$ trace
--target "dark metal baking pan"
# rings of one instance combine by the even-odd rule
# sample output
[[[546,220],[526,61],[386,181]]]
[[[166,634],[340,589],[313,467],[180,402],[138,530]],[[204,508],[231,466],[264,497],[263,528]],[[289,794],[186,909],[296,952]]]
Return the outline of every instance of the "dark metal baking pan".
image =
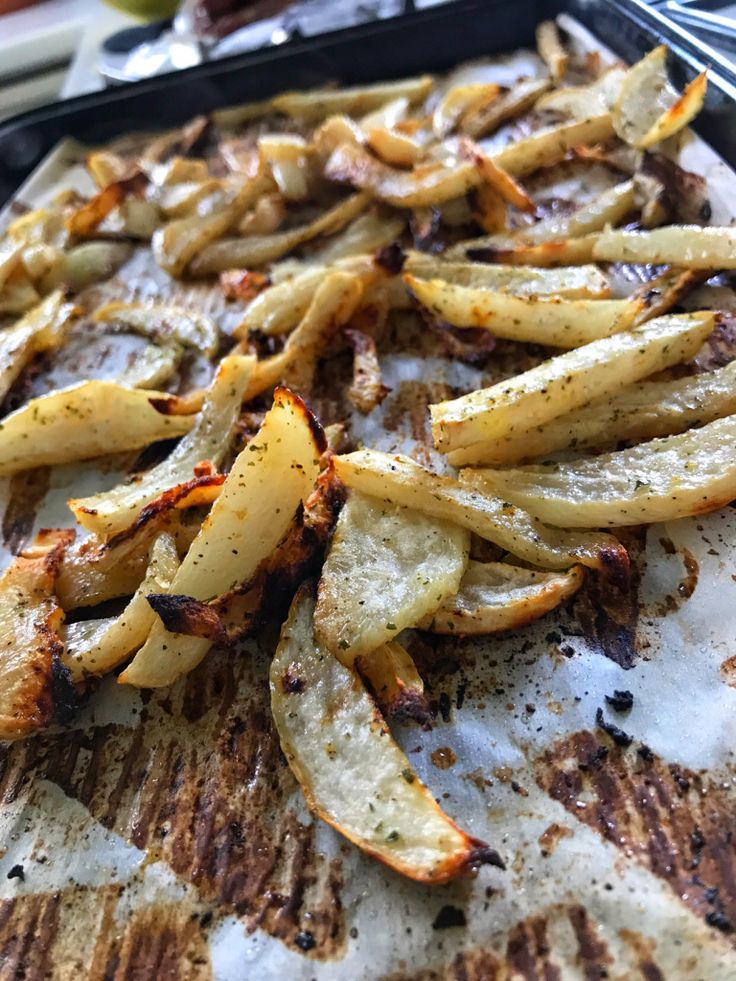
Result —
[[[657,43],[666,42],[672,51],[671,70],[674,83],[681,85],[710,63],[713,67],[706,105],[695,127],[728,162],[736,163],[736,74],[725,59],[640,0],[469,0],[456,2],[268,49],[250,52],[119,88],[48,105],[10,119],[0,125],[0,204],[5,202],[60,140],[68,136],[96,145],[121,134],[181,124],[196,114],[267,96],[289,87],[311,87],[330,80],[357,83],[449,68],[457,62],[533,43],[534,25],[541,19],[567,11],[625,60],[634,61]]]

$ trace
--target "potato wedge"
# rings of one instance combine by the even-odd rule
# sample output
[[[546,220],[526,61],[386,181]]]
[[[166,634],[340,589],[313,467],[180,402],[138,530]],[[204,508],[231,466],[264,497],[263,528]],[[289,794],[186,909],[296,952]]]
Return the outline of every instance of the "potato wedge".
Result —
[[[444,320],[457,327],[480,327],[488,329],[496,337],[563,348],[572,348],[625,331],[632,325],[644,303],[626,300],[562,299],[557,296],[516,295],[486,289],[459,286],[436,279],[427,281],[406,273],[403,279],[419,303]]]
[[[326,271],[299,325],[289,336],[282,352],[256,364],[252,378],[246,393],[246,399],[252,398],[272,387],[278,382],[287,378],[292,379],[296,375],[301,384],[309,385],[316,361],[331,338],[350,319],[357,307],[363,292],[360,277],[346,272],[336,271],[330,272]]]
[[[111,490],[85,498],[71,499],[68,503],[79,524],[103,538],[114,536],[134,524],[143,508],[173,489],[181,487],[206,472],[212,473],[219,467],[231,441],[240,413],[241,404],[255,368],[256,358],[233,355],[222,359],[198,416],[191,429],[164,460],[150,470]],[[173,499],[171,505],[181,507],[184,501]],[[189,507],[194,503],[189,495]]]
[[[593,249],[593,257],[597,260],[637,263],[669,264],[688,269],[720,270],[736,268],[736,227],[709,227],[682,225],[665,227],[644,231],[607,230],[598,234]]]
[[[495,153],[492,158],[495,164],[513,176],[523,176],[543,167],[549,167],[563,160],[567,152],[579,144],[605,141],[614,135],[611,113],[603,113],[590,118],[561,123],[535,133],[528,137],[509,144]]]
[[[316,122],[334,114],[344,113],[353,116],[361,116],[399,98],[405,98],[412,104],[422,101],[429,93],[433,84],[432,76],[426,75],[397,81],[364,86],[346,87],[334,90],[320,90],[305,92],[286,92],[271,99],[271,108],[278,112],[310,122]]]
[[[596,398],[610,395],[658,370],[677,364],[695,355],[715,325],[715,313],[706,312],[696,314],[676,315],[660,318],[634,330],[599,340],[556,357],[520,375],[451,401],[430,406],[433,434],[437,448],[445,451],[459,449],[486,439],[513,438],[533,426],[541,425]]]
[[[707,73],[703,72],[691,81],[680,97],[670,88],[666,68],[667,47],[661,45],[651,51],[630,69],[623,81],[613,111],[613,121],[617,136],[634,146],[645,149],[677,132],[692,121],[702,107],[707,87]]]
[[[310,494],[319,471],[319,458],[325,447],[322,429],[302,401],[286,389],[276,389],[273,405],[258,432],[236,458],[221,491],[199,533],[183,560],[169,591],[173,595],[182,595],[205,601],[239,588],[251,580],[259,566],[273,551],[289,530],[298,507]],[[139,687],[162,687],[194,669],[210,650],[211,642],[204,638],[169,633],[157,619],[144,645],[120,677],[118,682]]]
[[[23,370],[38,353],[58,347],[62,343],[64,334],[69,323],[79,312],[72,303],[65,302],[62,291],[56,291],[45,298],[41,303],[34,307],[17,323],[0,331],[0,401],[4,400],[8,392]]]
[[[409,168],[419,163],[425,153],[425,148],[419,140],[389,128],[372,126],[374,127],[364,127],[365,143],[376,155],[388,165],[403,168]]]
[[[314,604],[307,588],[302,588],[293,603],[270,669],[271,708],[283,751],[312,811],[367,853],[399,872],[420,882],[437,884],[474,872],[481,863],[504,866],[496,852],[460,831],[441,810],[427,788],[422,784],[393,738],[355,670],[345,666],[314,640],[312,617]]]
[[[620,584],[627,582],[629,566],[626,550],[614,537],[603,533],[564,531],[546,526],[526,512],[502,499],[451,478],[434,474],[407,457],[364,450],[335,457],[336,472],[346,486],[388,503],[404,506],[461,526],[508,551],[522,560],[543,568],[564,569],[577,563],[604,571],[612,581]]]
[[[193,258],[230,230],[248,209],[265,193],[274,186],[270,173],[261,165],[255,175],[244,177],[241,184],[230,188],[224,188],[198,203],[196,213],[170,222],[157,230],[152,237],[151,246],[154,257],[160,266],[171,275],[178,277],[182,275]]]
[[[129,195],[140,195],[146,188],[148,184],[148,177],[138,170],[129,177],[113,182],[102,189],[83,205],[75,210],[66,220],[67,229],[74,235],[81,237],[94,234],[98,227],[113,210],[124,202]]]
[[[518,434],[514,438],[483,441],[448,454],[448,462],[457,467],[472,464],[508,464],[551,454],[561,450],[611,446],[623,441],[640,441],[679,433],[687,429],[736,412],[736,361],[710,373],[664,382],[643,382],[628,386],[613,396],[596,400],[574,411]]]
[[[498,471],[487,469],[476,471],[477,478],[492,493],[500,493],[552,524],[569,527],[629,525],[672,520],[718,509],[736,499],[736,415],[731,415],[678,435],[657,439],[617,452],[567,463],[519,468]]]
[[[125,242],[105,241],[88,241],[73,247],[61,254],[59,263],[48,271],[40,283],[41,290],[45,293],[62,285],[76,292],[80,291],[93,284],[109,278],[125,263],[132,253],[131,245]]]
[[[577,592],[583,582],[585,572],[581,566],[574,566],[566,573],[547,573],[496,562],[484,563],[471,561],[463,577],[457,594],[419,623],[419,628],[435,633],[465,635],[483,635],[517,628],[537,619],[558,606]]]
[[[402,507],[387,504],[353,491],[340,514],[322,571],[314,620],[316,638],[346,665],[395,638],[405,628],[414,626],[456,592],[468,560],[470,537],[465,529]],[[354,588],[359,580],[361,589]]]
[[[564,76],[567,70],[568,56],[562,44],[557,26],[554,21],[547,20],[538,24],[536,30],[537,52],[546,65],[554,81],[559,82]]]
[[[133,597],[120,615],[107,621],[90,635],[79,637],[76,642],[67,634],[62,661],[75,683],[84,682],[88,676],[100,677],[123,663],[130,654],[143,644],[155,619],[155,615],[146,598],[149,593],[164,592],[170,587],[179,565],[179,560],[174,539],[166,532],[155,538],[151,551],[150,561],[144,578]]]
[[[477,145],[466,138],[461,141],[461,152],[464,157],[470,159],[476,166],[483,181],[494,190],[507,202],[523,212],[534,213],[536,207],[533,201],[515,179],[500,166]]]
[[[460,242],[446,251],[445,257],[451,259],[463,258],[472,252],[474,257],[481,257],[483,252],[488,251],[488,261],[494,261],[493,254],[515,249],[518,243],[529,245],[563,242],[570,239],[582,239],[594,232],[602,230],[607,226],[619,224],[635,207],[636,194],[634,182],[629,180],[608,189],[579,207],[568,216],[553,216],[521,229],[512,237],[493,235]]]
[[[407,650],[397,640],[385,644],[363,657],[357,659],[356,666],[373,695],[381,712],[386,718],[399,721],[413,720],[423,725],[428,725],[431,718],[430,709],[424,693],[424,685],[414,662]]]
[[[450,284],[472,289],[480,289],[511,293],[516,296],[546,296],[553,295],[566,299],[607,299],[610,295],[610,285],[605,275],[594,265],[589,265],[555,268],[546,268],[507,266],[494,264],[445,261],[419,253],[409,254],[404,269],[420,280],[440,279]]]
[[[558,112],[572,118],[587,118],[612,111],[620,93],[622,83],[628,72],[624,67],[614,66],[589,85],[562,87],[542,95],[535,105],[537,109]]]
[[[226,238],[203,247],[191,262],[189,272],[196,277],[218,273],[230,268],[239,268],[260,266],[280,258],[306,242],[320,235],[328,235],[338,231],[366,208],[369,200],[367,194],[353,194],[308,224],[284,231],[263,235],[251,235],[240,238]]]
[[[448,258],[457,259],[465,258],[475,261],[492,263],[497,262],[513,265],[547,267],[563,266],[570,264],[587,264],[593,260],[593,252],[599,233],[594,233],[585,236],[535,245],[513,240],[508,240],[501,242],[483,241],[464,243],[461,248],[456,246],[446,252]]]
[[[353,185],[381,200],[400,208],[413,208],[436,205],[461,196],[478,184],[480,180],[477,169],[473,163],[461,163],[449,167],[439,163],[425,163],[410,171],[397,170],[380,161],[363,148],[352,144],[343,144],[333,151],[325,167],[325,175],[328,179]]]
[[[301,136],[285,133],[262,134],[258,139],[258,148],[261,157],[269,168],[278,190],[287,201],[301,201],[309,197],[309,167],[307,142]]]
[[[380,364],[374,339],[369,335],[351,327],[343,332],[353,349],[353,381],[346,394],[349,401],[363,414],[369,414],[391,391],[382,384]]]
[[[73,532],[52,531],[42,533],[34,546],[26,553],[13,559],[0,578],[0,624],[2,628],[3,650],[0,660],[0,739],[12,740],[29,735],[54,723],[68,721],[76,702],[71,680],[61,661],[62,647],[59,635],[63,614],[54,594],[54,581],[65,548],[73,536]]]
[[[0,475],[36,467],[58,464],[142,448],[154,442],[183,435],[192,427],[195,416],[176,414],[177,398],[166,393],[142,389],[129,389],[108,381],[89,381],[36,398],[0,421]]]
[[[434,110],[432,117],[432,127],[435,137],[439,140],[443,139],[453,131],[464,115],[474,109],[487,106],[501,94],[501,87],[495,83],[483,83],[477,82],[453,86],[442,97]]]
[[[394,213],[388,214],[381,211],[372,210],[358,217],[340,233],[328,240],[325,245],[315,250],[310,257],[310,261],[322,264],[330,264],[341,259],[366,253],[372,253],[400,238],[406,226],[406,220],[404,216]]]
[[[476,139],[490,134],[502,124],[530,110],[544,93],[551,88],[551,79],[526,79],[519,82],[493,100],[470,108],[464,113],[459,126],[460,131]]]
[[[163,340],[172,339],[184,346],[194,348],[207,357],[213,357],[219,344],[219,335],[217,327],[211,319],[196,310],[188,310],[175,305],[111,302],[96,310],[93,315],[93,321],[100,323],[115,321],[139,334]]]

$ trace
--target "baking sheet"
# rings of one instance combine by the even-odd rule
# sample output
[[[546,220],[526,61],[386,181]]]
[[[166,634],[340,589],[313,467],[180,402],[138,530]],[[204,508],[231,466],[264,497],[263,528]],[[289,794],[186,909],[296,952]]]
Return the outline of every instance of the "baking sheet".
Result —
[[[727,508],[710,516],[624,532],[636,568],[632,594],[602,593],[593,579],[569,606],[520,631],[474,642],[416,634],[407,637],[438,713],[434,727],[399,726],[393,731],[443,806],[465,829],[496,847],[507,861],[507,872],[484,868],[476,879],[430,888],[406,881],[361,854],[323,824],[312,820],[278,750],[268,707],[267,672],[272,646],[251,641],[237,655],[216,653],[169,691],[137,692],[105,680],[72,728],[0,749],[0,977],[57,978],[349,979],[631,978],[724,979],[736,977],[736,952],[728,925],[736,924],[735,745],[736,509]],[[424,406],[448,386],[480,382],[480,370],[429,351],[387,353],[382,360],[383,379],[394,391],[370,417],[354,419],[353,435],[378,448],[406,450],[431,463]],[[29,538],[37,527],[66,522],[65,498],[113,482],[120,472],[85,464],[3,481],[0,500],[8,502],[2,533]],[[680,149],[682,162],[710,178],[715,223],[733,218],[733,177],[705,146],[689,137]],[[147,294],[170,287],[139,258],[100,294],[109,297],[131,280]],[[627,750],[617,747],[593,725],[598,706],[635,739]],[[225,315],[215,290],[173,284],[176,294]],[[616,688],[632,690],[635,706],[625,718],[614,715],[603,699]],[[24,191],[24,200],[37,200],[41,185]],[[20,864],[25,879],[6,876]]]

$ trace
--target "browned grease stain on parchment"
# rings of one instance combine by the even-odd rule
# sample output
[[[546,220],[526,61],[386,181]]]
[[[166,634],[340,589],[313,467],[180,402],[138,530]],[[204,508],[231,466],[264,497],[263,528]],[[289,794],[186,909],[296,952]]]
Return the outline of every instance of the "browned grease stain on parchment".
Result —
[[[733,791],[702,775],[663,761],[647,750],[643,756],[632,747],[623,752],[604,738],[591,732],[578,732],[562,739],[541,755],[536,764],[537,783],[579,820],[594,829],[629,857],[634,858],[663,880],[684,903],[714,927],[729,933],[736,924],[736,807]]]
[[[132,911],[116,908],[124,889],[120,884],[99,887],[73,886],[52,892],[28,894],[0,902],[0,977],[35,981],[48,978],[61,970],[63,977],[105,981],[141,981],[152,977],[160,981],[210,981],[212,973],[208,946],[200,915],[184,903],[154,903]]]
[[[2,521],[2,531],[3,545],[14,555],[18,555],[29,542],[36,515],[49,489],[51,472],[49,468],[37,468],[17,473],[11,477],[8,502]]]
[[[46,777],[87,807],[93,817],[127,841],[168,864],[181,879],[194,885],[202,899],[214,903],[214,911],[239,915],[250,930],[258,927],[314,958],[338,957],[344,946],[341,864],[316,852],[314,824],[302,825],[289,805],[297,786],[283,760],[271,720],[264,659],[232,654],[212,654],[202,666],[171,691],[150,693],[141,724],[134,728],[111,725],[23,742],[0,751],[0,803],[14,799],[25,779]]]
[[[386,976],[382,981],[511,981],[563,981],[566,976],[564,965],[575,964],[581,976],[588,981],[598,981],[609,976],[614,959],[608,946],[599,933],[596,924],[582,906],[575,904],[558,904],[519,922],[509,932],[505,945],[496,950],[485,949],[462,951],[446,967],[436,968],[429,967],[418,972],[397,972]],[[565,954],[555,951],[550,938],[551,928],[566,923],[573,945],[572,950]],[[652,958],[645,961],[637,959],[637,969],[630,969],[626,977],[656,980],[659,970]]]

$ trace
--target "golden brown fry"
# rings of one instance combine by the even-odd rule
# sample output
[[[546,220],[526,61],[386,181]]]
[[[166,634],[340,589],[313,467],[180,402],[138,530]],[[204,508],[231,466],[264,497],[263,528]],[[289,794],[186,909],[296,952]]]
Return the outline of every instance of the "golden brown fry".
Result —
[[[537,101],[551,86],[550,79],[528,79],[520,82],[494,99],[468,110],[462,117],[459,128],[464,133],[475,139],[489,135],[503,123],[532,109]]]
[[[429,706],[424,693],[424,685],[414,662],[407,650],[397,641],[392,641],[357,659],[356,665],[361,675],[368,685],[382,713],[386,718],[401,721],[410,719],[427,726],[431,718]]]

